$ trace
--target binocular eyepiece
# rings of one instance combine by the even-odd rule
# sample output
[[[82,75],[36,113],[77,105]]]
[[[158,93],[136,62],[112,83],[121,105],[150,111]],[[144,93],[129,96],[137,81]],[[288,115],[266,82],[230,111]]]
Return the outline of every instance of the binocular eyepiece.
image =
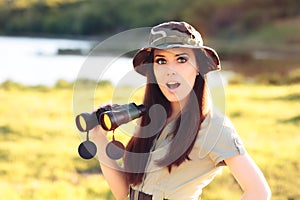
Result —
[[[76,125],[79,130],[83,132],[86,132],[92,129],[96,126],[100,124],[104,130],[110,131],[111,130],[115,130],[117,127],[130,121],[140,117],[146,113],[146,109],[144,105],[136,105],[135,103],[131,103],[129,104],[120,105],[116,104],[112,105],[113,106],[108,105],[102,108],[100,108],[96,111],[91,113],[82,113],[76,116]]]

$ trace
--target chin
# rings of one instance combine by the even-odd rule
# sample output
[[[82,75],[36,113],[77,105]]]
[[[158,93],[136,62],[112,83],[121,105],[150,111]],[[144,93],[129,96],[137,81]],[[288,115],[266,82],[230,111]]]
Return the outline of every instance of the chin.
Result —
[[[170,95],[170,94],[166,95],[165,95],[168,100],[168,101],[173,102],[179,102],[185,99],[186,99],[187,96],[181,96],[174,94]]]

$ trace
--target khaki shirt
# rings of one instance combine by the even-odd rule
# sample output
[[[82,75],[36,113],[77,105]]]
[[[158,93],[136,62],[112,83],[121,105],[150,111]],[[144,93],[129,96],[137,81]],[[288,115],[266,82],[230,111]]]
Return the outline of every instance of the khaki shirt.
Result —
[[[224,164],[224,159],[240,154],[245,154],[245,149],[237,133],[229,119],[221,114],[211,112],[205,119],[202,124],[194,146],[189,156],[191,160],[187,160],[177,167],[173,166],[170,174],[167,167],[160,167],[156,165],[155,160],[162,159],[167,152],[171,139],[168,135],[174,127],[174,122],[167,125],[164,129],[160,137],[165,135],[166,137],[160,144],[156,144],[155,150],[151,154],[148,163],[143,183],[137,186],[133,187],[133,189],[141,191],[147,194],[153,195],[153,200],[160,200],[164,199],[177,200],[197,200],[201,194],[204,187],[209,184],[218,173],[220,173]],[[156,141],[162,140],[160,138]]]

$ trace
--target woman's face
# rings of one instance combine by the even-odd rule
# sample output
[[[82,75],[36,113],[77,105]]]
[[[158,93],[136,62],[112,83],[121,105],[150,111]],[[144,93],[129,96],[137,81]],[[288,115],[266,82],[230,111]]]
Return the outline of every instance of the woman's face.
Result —
[[[171,48],[173,49],[161,50],[154,50],[154,74],[161,90],[167,99],[171,102],[175,102],[179,101],[184,100],[191,91],[194,85],[196,77],[198,73],[197,65],[195,55],[192,49],[186,48]]]

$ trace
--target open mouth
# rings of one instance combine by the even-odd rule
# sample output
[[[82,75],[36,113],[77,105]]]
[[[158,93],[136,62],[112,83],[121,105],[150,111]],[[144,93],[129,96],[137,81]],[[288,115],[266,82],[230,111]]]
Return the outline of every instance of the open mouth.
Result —
[[[167,85],[166,86],[170,89],[175,89],[179,87],[180,85],[180,83],[176,82],[169,82],[165,84]]]

